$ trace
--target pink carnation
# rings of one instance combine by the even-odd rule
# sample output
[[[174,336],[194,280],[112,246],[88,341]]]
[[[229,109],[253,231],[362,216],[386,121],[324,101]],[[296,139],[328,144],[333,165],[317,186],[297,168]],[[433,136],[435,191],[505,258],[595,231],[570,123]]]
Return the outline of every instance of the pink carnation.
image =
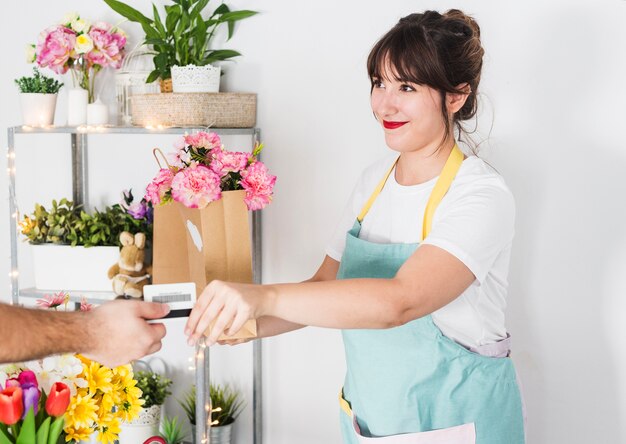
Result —
[[[212,149],[221,147],[221,139],[216,133],[210,132],[209,133],[201,131],[191,135],[184,136],[184,141],[186,145],[190,145],[196,148],[203,148],[211,150]]]
[[[221,177],[225,176],[231,172],[237,173],[245,169],[251,156],[251,153],[241,152],[235,152],[224,150],[220,148],[214,148],[210,154],[212,158],[210,166],[211,170],[213,171]]]
[[[186,146],[183,138],[177,140],[174,144],[175,151],[173,152],[167,153],[167,159],[170,164],[179,168],[181,168],[189,164],[191,160],[189,152],[185,150]]]
[[[70,58],[76,42],[76,33],[72,30],[60,25],[49,28],[41,33],[36,49],[37,56],[36,61],[40,67],[47,67],[58,74],[63,74],[67,72],[68,68],[68,61]]]
[[[204,208],[210,203],[221,198],[220,177],[204,165],[196,165],[181,170],[175,175],[172,184],[172,198],[176,201],[190,208]]]
[[[166,194],[171,188],[174,175],[171,170],[165,168],[160,170],[150,184],[147,186],[146,191],[145,199],[150,202],[155,206],[160,204]]]
[[[263,208],[271,202],[276,176],[269,174],[266,166],[262,162],[257,161],[241,172],[242,179],[240,182],[242,188],[247,191],[244,200],[249,210],[258,210]]]

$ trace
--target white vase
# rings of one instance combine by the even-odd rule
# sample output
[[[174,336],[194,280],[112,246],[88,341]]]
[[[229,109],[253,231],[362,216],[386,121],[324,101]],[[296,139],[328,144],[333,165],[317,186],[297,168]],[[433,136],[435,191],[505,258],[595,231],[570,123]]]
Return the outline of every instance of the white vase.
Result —
[[[154,405],[147,409],[142,409],[138,417],[130,423],[122,423],[120,426],[121,431],[118,440],[119,444],[142,444],[149,438],[153,436],[158,435],[162,409],[162,405]]]
[[[89,247],[47,244],[33,245],[33,254],[35,281],[35,288],[43,290],[88,291],[95,291],[112,292],[112,284],[107,275],[108,269],[119,261],[119,248],[114,246],[99,247]]]
[[[68,90],[68,123],[67,121],[68,126],[76,126],[85,124],[87,120],[88,91],[82,88],[72,88]]]
[[[54,124],[54,118],[57,98],[57,94],[25,93],[20,93],[20,101],[24,126],[25,125],[34,126],[48,126]]]
[[[220,83],[221,69],[219,66],[206,65],[204,66],[189,65],[185,66],[173,66],[171,69],[173,93],[203,92],[218,92]]]

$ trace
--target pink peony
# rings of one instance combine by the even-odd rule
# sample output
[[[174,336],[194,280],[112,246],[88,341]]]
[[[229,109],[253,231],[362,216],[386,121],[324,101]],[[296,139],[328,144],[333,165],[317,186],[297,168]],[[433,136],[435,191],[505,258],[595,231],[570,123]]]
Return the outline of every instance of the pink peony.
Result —
[[[184,136],[184,141],[186,145],[190,145],[196,148],[203,148],[211,150],[212,149],[221,147],[221,140],[219,136],[215,133],[209,132],[209,133],[201,131],[191,135]]]
[[[118,33],[111,33],[109,29],[111,25],[99,24],[94,26],[90,29],[89,34],[94,44],[94,49],[87,54],[87,58],[90,63],[104,67],[111,66],[114,68],[120,68],[124,54],[124,48],[126,41],[126,37]]]
[[[210,203],[221,198],[220,177],[204,165],[194,165],[178,172],[174,177],[172,184],[172,198],[176,201],[190,208],[204,208]]]
[[[146,191],[145,199],[150,202],[155,206],[160,204],[166,194],[171,188],[174,175],[171,170],[165,168],[160,170],[150,184],[147,186]]]
[[[241,152],[235,152],[224,150],[220,148],[215,148],[211,150],[210,154],[212,158],[210,166],[211,170],[218,174],[221,178],[232,172],[237,173],[245,169],[251,157],[251,153]]]
[[[275,186],[276,176],[270,175],[266,167],[262,162],[257,161],[241,172],[242,179],[240,182],[242,188],[247,191],[244,200],[249,210],[258,210],[263,208],[271,202],[274,184]]]
[[[72,55],[76,40],[76,33],[72,30],[60,25],[49,28],[41,33],[36,49],[37,56],[36,61],[40,67],[47,67],[58,74],[63,74],[67,72],[68,68],[68,61]]]

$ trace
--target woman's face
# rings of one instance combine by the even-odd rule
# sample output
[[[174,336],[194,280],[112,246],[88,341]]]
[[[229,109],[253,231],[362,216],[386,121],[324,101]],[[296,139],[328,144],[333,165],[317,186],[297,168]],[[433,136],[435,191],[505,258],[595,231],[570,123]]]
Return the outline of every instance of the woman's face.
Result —
[[[439,92],[429,87],[395,80],[393,75],[385,75],[380,79],[375,79],[371,97],[371,105],[373,111],[384,131],[387,145],[392,149],[399,152],[415,152],[425,149],[428,154],[438,148],[445,132],[445,125],[441,112],[441,100]]]

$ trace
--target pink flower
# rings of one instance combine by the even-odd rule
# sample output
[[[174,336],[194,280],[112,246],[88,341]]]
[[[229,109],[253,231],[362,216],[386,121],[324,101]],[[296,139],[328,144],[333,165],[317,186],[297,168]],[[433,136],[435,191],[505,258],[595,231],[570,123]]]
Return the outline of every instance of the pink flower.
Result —
[[[247,191],[244,200],[249,210],[258,210],[263,208],[271,202],[276,176],[269,174],[266,166],[262,162],[257,161],[241,172],[242,179],[240,182],[242,188]]]
[[[88,303],[84,297],[81,300],[80,307],[80,311],[91,311],[93,307],[93,304]]]
[[[210,154],[212,158],[210,166],[211,170],[213,171],[221,177],[225,176],[231,172],[237,173],[246,168],[252,153],[240,152],[233,152],[224,150],[220,148],[215,148],[211,150]]]
[[[165,168],[160,170],[150,184],[147,186],[146,191],[145,199],[153,204],[153,206],[159,205],[162,201],[166,194],[171,188],[174,175],[170,169]]]
[[[44,308],[53,308],[55,309],[60,306],[66,304],[69,300],[69,293],[60,292],[53,295],[44,295],[44,298],[36,300],[36,304]]]
[[[167,159],[170,164],[176,167],[181,168],[189,164],[191,159],[189,153],[186,149],[184,138],[182,138],[177,140],[174,144],[175,151],[167,154]]]
[[[38,387],[38,382],[36,376],[34,372],[30,370],[22,370],[18,376],[18,380],[20,384],[20,385],[31,384],[35,386],[36,387]]]
[[[184,141],[186,145],[190,145],[196,148],[204,148],[210,150],[217,147],[221,147],[221,140],[219,136],[215,133],[209,132],[209,133],[201,131],[191,135],[184,136]]]
[[[172,182],[172,198],[177,201],[190,208],[204,208],[210,203],[221,198],[220,177],[204,165],[192,165],[191,167],[183,169],[176,174]]]
[[[72,55],[76,39],[76,33],[72,30],[63,26],[59,25],[47,29],[41,33],[36,49],[37,56],[36,61],[39,66],[49,68],[57,74],[63,74],[67,72],[68,68],[68,61]]]
[[[124,54],[123,50],[126,42],[126,37],[121,34],[116,33],[112,34],[110,31],[110,24],[99,23],[90,29],[89,34],[94,44],[94,49],[87,54],[87,58],[89,62],[105,67],[110,66],[114,68],[120,68]]]

